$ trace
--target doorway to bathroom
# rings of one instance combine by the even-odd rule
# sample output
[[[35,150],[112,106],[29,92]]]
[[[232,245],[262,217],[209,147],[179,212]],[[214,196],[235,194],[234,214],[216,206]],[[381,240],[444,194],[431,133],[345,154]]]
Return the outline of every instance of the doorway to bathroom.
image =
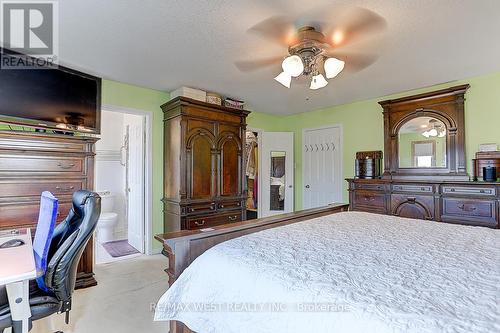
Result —
[[[96,144],[95,179],[95,188],[101,197],[101,215],[96,229],[95,258],[96,264],[104,263],[131,258],[147,252],[146,235],[148,212],[147,213],[148,171],[150,167],[150,159],[148,155],[150,140],[147,140],[147,128],[150,123],[150,117],[137,111],[125,110],[113,107],[103,107],[101,115],[101,132],[100,139]]]

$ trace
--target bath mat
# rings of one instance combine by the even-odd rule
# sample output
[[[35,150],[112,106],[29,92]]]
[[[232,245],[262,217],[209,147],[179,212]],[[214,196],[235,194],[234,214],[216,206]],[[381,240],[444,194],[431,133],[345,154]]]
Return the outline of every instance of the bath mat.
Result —
[[[128,243],[128,240],[119,240],[117,241],[113,241],[102,244],[106,251],[113,257],[120,257],[133,254],[139,253],[140,252]]]

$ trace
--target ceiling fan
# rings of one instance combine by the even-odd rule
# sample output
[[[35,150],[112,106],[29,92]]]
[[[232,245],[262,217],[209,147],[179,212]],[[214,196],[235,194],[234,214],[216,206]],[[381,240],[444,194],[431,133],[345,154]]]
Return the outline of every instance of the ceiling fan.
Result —
[[[327,21],[335,23],[317,23],[303,24],[297,29],[297,21],[283,16],[275,16],[265,20],[250,28],[248,32],[257,34],[280,44],[288,48],[288,57],[279,56],[256,60],[235,62],[235,64],[242,72],[251,71],[277,64],[281,61],[282,71],[274,79],[289,89],[293,78],[304,76],[310,78],[310,89],[314,90],[325,87],[328,83],[327,79],[334,78],[345,69],[353,72],[358,71],[370,65],[376,60],[377,56],[372,54],[366,54],[343,52],[337,51],[342,47],[352,44],[374,33],[383,31],[386,27],[386,20],[372,11],[363,8],[355,7],[353,8],[336,8],[334,17],[330,17]]]

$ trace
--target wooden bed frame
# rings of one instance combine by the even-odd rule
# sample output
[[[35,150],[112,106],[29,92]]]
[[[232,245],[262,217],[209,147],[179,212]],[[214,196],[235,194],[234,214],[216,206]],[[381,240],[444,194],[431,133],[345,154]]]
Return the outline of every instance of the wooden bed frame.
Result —
[[[168,282],[170,287],[188,265],[194,260],[210,248],[222,242],[245,235],[268,229],[290,224],[348,210],[349,204],[333,204],[328,206],[300,211],[264,218],[234,223],[226,224],[214,227],[207,231],[195,230],[185,230],[156,235],[155,238],[163,244],[163,254],[168,257],[168,267],[165,271],[169,276]],[[183,323],[176,321],[170,321],[170,333],[187,333],[192,332]]]

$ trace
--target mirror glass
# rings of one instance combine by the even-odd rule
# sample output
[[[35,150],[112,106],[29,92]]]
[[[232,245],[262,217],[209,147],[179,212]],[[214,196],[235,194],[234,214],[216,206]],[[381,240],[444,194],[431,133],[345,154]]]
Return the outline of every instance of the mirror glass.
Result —
[[[284,211],[285,203],[285,186],[286,182],[285,167],[286,152],[276,151],[271,151],[271,155],[270,186],[270,210],[279,211]]]
[[[430,117],[419,117],[411,120],[404,124],[400,129],[398,135],[399,168],[446,168],[446,152],[447,130],[445,124],[440,120]]]

